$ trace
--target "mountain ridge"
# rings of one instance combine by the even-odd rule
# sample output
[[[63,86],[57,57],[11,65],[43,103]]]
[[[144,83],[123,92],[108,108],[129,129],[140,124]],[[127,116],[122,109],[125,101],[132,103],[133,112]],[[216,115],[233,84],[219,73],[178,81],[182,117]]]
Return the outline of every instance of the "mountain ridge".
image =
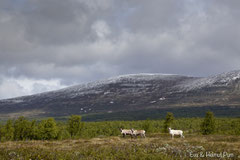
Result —
[[[172,108],[191,107],[217,106],[238,107],[240,106],[240,70],[233,71],[207,77],[195,77],[172,74],[160,74],[146,73],[122,75],[104,80],[77,85],[62,89],[33,95],[0,100],[0,116],[16,116],[20,114],[24,114],[28,116],[38,116],[42,117],[47,116],[67,116],[73,114],[87,114],[106,113],[132,111],[154,109]]]

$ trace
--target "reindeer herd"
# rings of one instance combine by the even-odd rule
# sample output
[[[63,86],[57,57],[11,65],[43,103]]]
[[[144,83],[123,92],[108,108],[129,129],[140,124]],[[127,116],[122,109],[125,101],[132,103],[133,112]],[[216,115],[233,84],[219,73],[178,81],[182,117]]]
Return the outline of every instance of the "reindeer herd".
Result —
[[[132,139],[134,137],[141,136],[143,138],[147,137],[145,135],[145,130],[141,130],[127,129],[123,129],[121,128],[120,130],[123,137],[127,137],[125,136],[130,135]],[[184,139],[183,132],[182,130],[174,130],[170,128],[169,127],[169,132],[172,138],[173,139],[175,135],[179,135],[182,139],[183,137]]]
[[[143,138],[145,138],[145,130],[141,130],[127,129],[122,129],[121,127],[120,131],[121,129],[121,133],[123,136],[124,137],[127,135],[131,135],[129,136],[134,137],[141,136]]]

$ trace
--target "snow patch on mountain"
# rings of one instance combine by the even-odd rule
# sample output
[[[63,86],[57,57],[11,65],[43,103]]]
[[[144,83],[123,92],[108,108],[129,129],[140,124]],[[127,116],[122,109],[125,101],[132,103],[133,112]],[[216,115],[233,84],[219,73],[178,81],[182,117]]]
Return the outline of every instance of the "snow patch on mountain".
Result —
[[[139,86],[145,87],[149,84],[142,84],[138,82],[143,81],[160,80],[158,79],[165,80],[173,80],[177,78],[184,77],[184,76],[177,75],[171,74],[154,74],[146,73],[143,73],[139,74],[134,74],[122,75],[115,77],[110,78],[105,80],[95,81],[97,82],[92,82],[85,84],[78,85],[74,86],[59,90],[57,91],[66,92],[84,92],[85,95],[87,91],[89,93],[101,92],[96,90],[94,91],[90,89],[97,89],[105,85],[111,84],[122,83],[123,83],[122,86],[131,86],[133,87],[134,85]],[[131,85],[130,83],[126,83],[131,81]],[[136,84],[132,84],[133,83],[138,83]]]
[[[235,81],[239,79],[240,79],[240,71],[238,70],[234,71],[233,71],[220,74],[213,76],[211,76],[207,78],[199,78],[187,80],[183,82],[176,86],[182,91],[189,91],[198,89],[206,87],[219,87],[226,86]]]
[[[162,84],[161,81],[163,81],[172,84],[168,89],[168,93],[182,92],[186,92],[199,89],[206,87],[210,87],[225,86],[240,79],[240,70],[234,71],[221,74],[205,78],[197,77],[191,77],[172,74],[161,74],[157,73],[157,74],[148,73],[134,74],[122,75],[104,80],[102,80],[74,86],[59,90],[42,93],[29,96],[14,98],[6,100],[1,100],[0,102],[5,103],[22,103],[28,101],[28,102],[33,101],[39,98],[43,99],[44,102],[49,102],[54,99],[62,98],[67,99],[71,99],[78,98],[78,96],[94,94],[101,94],[107,96],[112,94],[113,92],[108,89],[109,85],[118,84],[122,87],[121,91],[125,93],[136,93],[145,92],[147,88],[152,86],[153,84],[157,87]],[[164,98],[158,100],[165,100],[165,96]]]

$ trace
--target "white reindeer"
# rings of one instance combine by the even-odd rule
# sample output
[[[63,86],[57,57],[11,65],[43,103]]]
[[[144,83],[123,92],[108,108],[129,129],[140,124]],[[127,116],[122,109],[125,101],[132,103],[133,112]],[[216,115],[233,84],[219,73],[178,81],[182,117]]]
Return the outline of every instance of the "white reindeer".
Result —
[[[133,132],[132,134],[132,130],[126,129],[122,129],[121,127],[120,131],[121,129],[121,133],[123,136],[124,138],[126,135],[130,135],[132,138]]]
[[[172,130],[170,127],[169,129],[169,133],[170,133],[172,138],[174,138],[174,135],[178,135],[182,138],[184,138],[183,133],[183,131],[181,130]]]
[[[143,138],[147,137],[145,135],[145,130],[137,130],[131,129],[133,135],[136,137],[139,135]]]

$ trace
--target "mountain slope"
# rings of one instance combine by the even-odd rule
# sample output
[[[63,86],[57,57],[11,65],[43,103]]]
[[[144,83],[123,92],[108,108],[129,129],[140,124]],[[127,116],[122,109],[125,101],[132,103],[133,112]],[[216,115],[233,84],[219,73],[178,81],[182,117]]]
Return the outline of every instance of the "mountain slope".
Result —
[[[225,73],[205,78],[183,76],[177,75],[155,74],[139,74],[125,75],[112,78],[106,80],[89,83],[87,84],[74,86],[56,91],[48,92],[34,95],[2,100],[0,102],[0,116],[17,116],[21,115],[30,116],[66,116],[72,114],[82,114],[107,113],[143,111],[154,109],[179,108],[186,107],[222,106],[233,107],[240,107],[240,71],[233,71],[231,72]]]

